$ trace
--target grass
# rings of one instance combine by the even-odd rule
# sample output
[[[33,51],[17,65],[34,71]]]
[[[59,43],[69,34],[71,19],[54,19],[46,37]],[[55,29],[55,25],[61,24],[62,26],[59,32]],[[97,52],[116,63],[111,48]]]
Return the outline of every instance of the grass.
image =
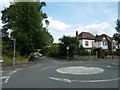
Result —
[[[4,62],[12,62],[13,60],[13,58],[8,57],[4,55],[3,54],[2,60],[4,60]],[[28,56],[18,56],[14,59],[17,61],[27,60],[28,58]]]

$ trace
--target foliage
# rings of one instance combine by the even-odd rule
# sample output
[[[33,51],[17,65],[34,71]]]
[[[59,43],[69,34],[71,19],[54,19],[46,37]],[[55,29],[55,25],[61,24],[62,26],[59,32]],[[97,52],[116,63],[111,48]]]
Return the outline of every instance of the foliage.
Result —
[[[100,58],[104,58],[104,49],[103,51],[101,47],[96,47],[98,48],[94,48],[93,51],[94,52],[96,53],[97,51],[97,57]]]
[[[12,3],[8,8],[5,8],[2,12],[1,10],[2,16],[2,22],[5,24],[2,29],[2,33],[4,37],[8,37],[8,32],[7,34],[8,29],[10,29],[12,30],[10,39],[16,39],[17,43],[16,45],[16,49],[19,53],[20,51],[20,55],[31,54],[29,53],[34,52],[35,49],[38,49],[43,47],[47,45],[50,45],[53,41],[53,39],[51,35],[46,30],[46,28],[43,28],[42,21],[43,20],[47,18],[47,14],[45,13],[41,10],[43,6],[46,6],[46,3],[44,2],[14,2],[16,3]]]
[[[82,56],[85,55],[89,55],[89,52],[86,51],[82,45],[81,44],[78,50],[78,55]]]
[[[59,45],[57,44],[53,44],[47,48],[47,53],[51,56],[58,56],[59,54]]]
[[[120,49],[116,49],[116,51],[112,53],[114,53],[114,55],[116,55],[120,56]]]
[[[117,32],[117,33],[114,34],[113,37],[117,43],[117,44],[120,49],[119,44],[120,46],[120,20],[117,20],[116,24],[117,26],[115,28]]]
[[[73,56],[78,54],[78,51],[77,53],[79,46],[77,44],[71,43],[69,46],[69,56],[73,57]]]
[[[11,57],[6,56],[8,55],[3,55],[2,58],[4,61],[5,62],[13,62],[13,58]],[[28,58],[28,56],[22,56],[16,55],[18,56],[14,59],[17,61],[27,60]]]
[[[66,36],[64,36],[58,40],[60,40],[60,54],[63,56],[67,56],[67,49],[66,48],[68,45],[69,49],[69,55],[72,56],[78,53],[77,52],[77,51],[79,47],[79,43],[78,39],[77,39],[74,37]]]

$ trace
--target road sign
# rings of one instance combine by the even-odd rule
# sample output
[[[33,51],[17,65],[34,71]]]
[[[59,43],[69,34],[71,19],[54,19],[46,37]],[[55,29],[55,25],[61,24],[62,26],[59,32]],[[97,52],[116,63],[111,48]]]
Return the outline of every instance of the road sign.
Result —
[[[16,40],[14,40],[13,43],[13,45],[16,45]]]

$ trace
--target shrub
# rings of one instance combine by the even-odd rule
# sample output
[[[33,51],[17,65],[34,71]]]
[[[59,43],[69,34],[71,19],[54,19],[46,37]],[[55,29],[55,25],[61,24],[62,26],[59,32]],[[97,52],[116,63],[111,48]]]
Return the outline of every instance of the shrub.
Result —
[[[78,50],[78,55],[80,56],[83,55],[81,56],[85,55],[89,55],[89,52],[86,51],[82,45],[81,45]]]

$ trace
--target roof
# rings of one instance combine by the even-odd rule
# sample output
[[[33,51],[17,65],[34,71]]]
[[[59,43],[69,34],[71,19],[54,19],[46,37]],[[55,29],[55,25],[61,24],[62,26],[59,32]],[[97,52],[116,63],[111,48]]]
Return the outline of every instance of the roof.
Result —
[[[78,35],[78,39],[86,39],[95,40],[95,36],[88,32],[82,32]]]
[[[105,34],[101,34],[103,35],[96,35],[96,41],[103,41],[104,39],[103,38],[105,37],[105,42],[106,40],[111,42],[112,40],[112,38]]]
[[[81,32],[78,36],[78,32],[76,32],[76,37],[79,39],[86,39],[98,41],[105,41],[103,40],[108,41],[110,41],[111,43],[112,39],[110,36],[109,36],[105,34],[99,35],[94,36],[94,35],[88,32]],[[104,40],[104,38],[105,38],[105,39]]]

